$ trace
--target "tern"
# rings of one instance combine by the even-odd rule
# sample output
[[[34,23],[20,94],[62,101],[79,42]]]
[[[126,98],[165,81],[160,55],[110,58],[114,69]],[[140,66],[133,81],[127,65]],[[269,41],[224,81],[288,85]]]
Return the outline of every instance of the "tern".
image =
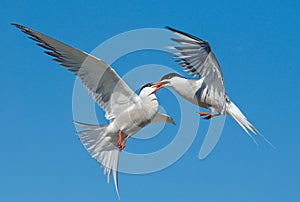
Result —
[[[165,75],[157,82],[154,83],[161,88],[169,87],[175,91],[184,98],[194,104],[211,111],[213,113],[203,112],[199,112],[199,116],[204,116],[204,119],[210,119],[215,116],[224,115],[229,114],[252,139],[257,144],[256,140],[253,137],[248,130],[252,131],[253,133],[262,137],[273,147],[274,147],[247,119],[240,110],[229,98],[225,90],[223,75],[219,64],[214,53],[212,51],[208,42],[196,37],[170,27],[165,27],[168,29],[180,38],[170,38],[180,45],[176,46],[168,46],[167,48],[172,49],[171,53],[177,58],[176,62],[179,62],[186,72],[194,77],[198,75],[199,79],[188,79],[176,73],[170,73]]]
[[[39,32],[24,26],[17,24],[12,24],[26,34],[40,46],[46,49],[45,53],[54,57],[53,60],[58,62],[63,66],[80,78],[83,84],[88,90],[97,104],[106,112],[105,117],[111,122],[107,125],[96,125],[73,122],[85,130],[77,132],[81,141],[92,157],[96,159],[104,169],[104,174],[107,174],[107,182],[109,183],[110,176],[112,171],[116,191],[119,198],[118,179],[118,166],[119,154],[124,148],[128,139],[146,125],[152,123],[166,122],[175,124],[172,118],[165,114],[158,112],[158,101],[155,93],[161,88],[150,83],[143,86],[138,95],[131,89],[109,65],[102,60],[82,51],[69,46]]]

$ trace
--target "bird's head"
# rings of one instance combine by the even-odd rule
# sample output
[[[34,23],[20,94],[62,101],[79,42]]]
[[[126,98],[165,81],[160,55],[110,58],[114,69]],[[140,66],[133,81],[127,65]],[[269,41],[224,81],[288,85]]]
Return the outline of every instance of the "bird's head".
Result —
[[[170,73],[165,75],[158,81],[153,83],[156,87],[160,89],[166,87],[173,87],[171,86],[175,85],[183,79],[185,79],[184,77],[176,73]]]
[[[161,87],[153,83],[149,83],[145,84],[145,85],[141,87],[139,95],[142,96],[147,96],[155,94]]]

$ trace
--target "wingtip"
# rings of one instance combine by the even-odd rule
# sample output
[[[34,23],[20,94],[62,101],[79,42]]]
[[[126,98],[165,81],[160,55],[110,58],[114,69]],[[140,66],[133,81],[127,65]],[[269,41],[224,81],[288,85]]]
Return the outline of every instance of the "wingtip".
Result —
[[[23,29],[25,27],[21,25],[16,23],[11,23],[11,25],[20,29]]]
[[[167,122],[169,122],[171,124],[176,125],[176,124],[173,118],[172,117],[168,117],[166,121]]]
[[[78,121],[72,120],[72,123],[76,125],[79,125],[84,123]]]
[[[11,25],[19,29],[23,32],[30,35],[32,35],[28,33],[32,30],[31,29],[27,27],[20,24],[15,23],[11,23]]]
[[[165,26],[165,28],[171,30],[169,29],[173,29],[169,26]]]
[[[165,28],[169,30],[174,32],[178,32],[179,31],[169,26],[165,26]]]
[[[173,28],[168,26],[166,26],[166,30],[167,29],[173,32],[177,35],[178,35],[182,38],[180,35],[182,35],[190,38],[197,41],[204,42],[208,44],[208,42],[202,39],[195,36],[179,30]]]

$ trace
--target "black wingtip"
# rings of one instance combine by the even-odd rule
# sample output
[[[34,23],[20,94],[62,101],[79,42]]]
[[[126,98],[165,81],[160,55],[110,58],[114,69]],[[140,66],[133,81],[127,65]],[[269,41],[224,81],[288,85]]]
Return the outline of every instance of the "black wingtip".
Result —
[[[172,124],[175,125],[176,125],[176,123],[173,119],[172,117]]]
[[[171,31],[176,32],[180,32],[180,31],[173,28],[169,26],[165,26],[165,28]]]
[[[184,35],[197,41],[204,42],[206,42],[207,44],[207,42],[195,36],[184,32],[173,28],[168,26],[166,26],[166,29],[170,30],[170,31]]]
[[[22,29],[25,27],[19,24],[13,23],[11,23],[11,25],[16,27]]]
[[[28,27],[18,24],[14,23],[11,23],[12,26],[14,26],[22,31],[26,33],[26,32],[30,30]]]

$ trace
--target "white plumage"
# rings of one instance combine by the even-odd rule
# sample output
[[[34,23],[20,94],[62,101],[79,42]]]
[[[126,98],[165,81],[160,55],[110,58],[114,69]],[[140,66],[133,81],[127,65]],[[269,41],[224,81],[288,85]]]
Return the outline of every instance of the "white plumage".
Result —
[[[172,40],[178,43],[178,46],[168,46],[169,49],[173,50],[172,53],[176,59],[188,74],[199,77],[199,79],[187,79],[180,75],[175,73],[171,73],[164,76],[156,84],[161,87],[170,87],[183,97],[194,104],[212,111],[212,114],[203,112],[199,114],[202,116],[207,116],[203,119],[209,119],[214,116],[227,114],[231,116],[255,142],[257,144],[255,140],[249,132],[248,130],[263,137],[271,146],[273,146],[247,119],[235,104],[231,101],[226,93],[225,88],[223,75],[219,64],[208,42],[191,35],[175,29],[167,27],[170,30],[180,38],[172,38]]]
[[[107,174],[108,183],[112,172],[117,194],[119,196],[117,176],[119,155],[120,151],[124,149],[127,139],[133,135],[146,125],[150,123],[165,122],[174,123],[172,118],[164,114],[158,112],[158,103],[155,92],[159,89],[152,84],[146,84],[142,88],[138,96],[119,76],[111,67],[102,60],[91,55],[60,42],[50,37],[22,25],[12,24],[17,28],[21,29],[24,33],[28,34],[30,39],[36,41],[38,45],[46,49],[45,53],[54,57],[54,60],[58,62],[79,77],[84,85],[97,103],[106,112],[105,117],[111,122],[107,125],[94,125],[77,122],[73,122],[84,129],[78,132],[80,139],[92,157],[96,159],[104,168],[104,174]]]

